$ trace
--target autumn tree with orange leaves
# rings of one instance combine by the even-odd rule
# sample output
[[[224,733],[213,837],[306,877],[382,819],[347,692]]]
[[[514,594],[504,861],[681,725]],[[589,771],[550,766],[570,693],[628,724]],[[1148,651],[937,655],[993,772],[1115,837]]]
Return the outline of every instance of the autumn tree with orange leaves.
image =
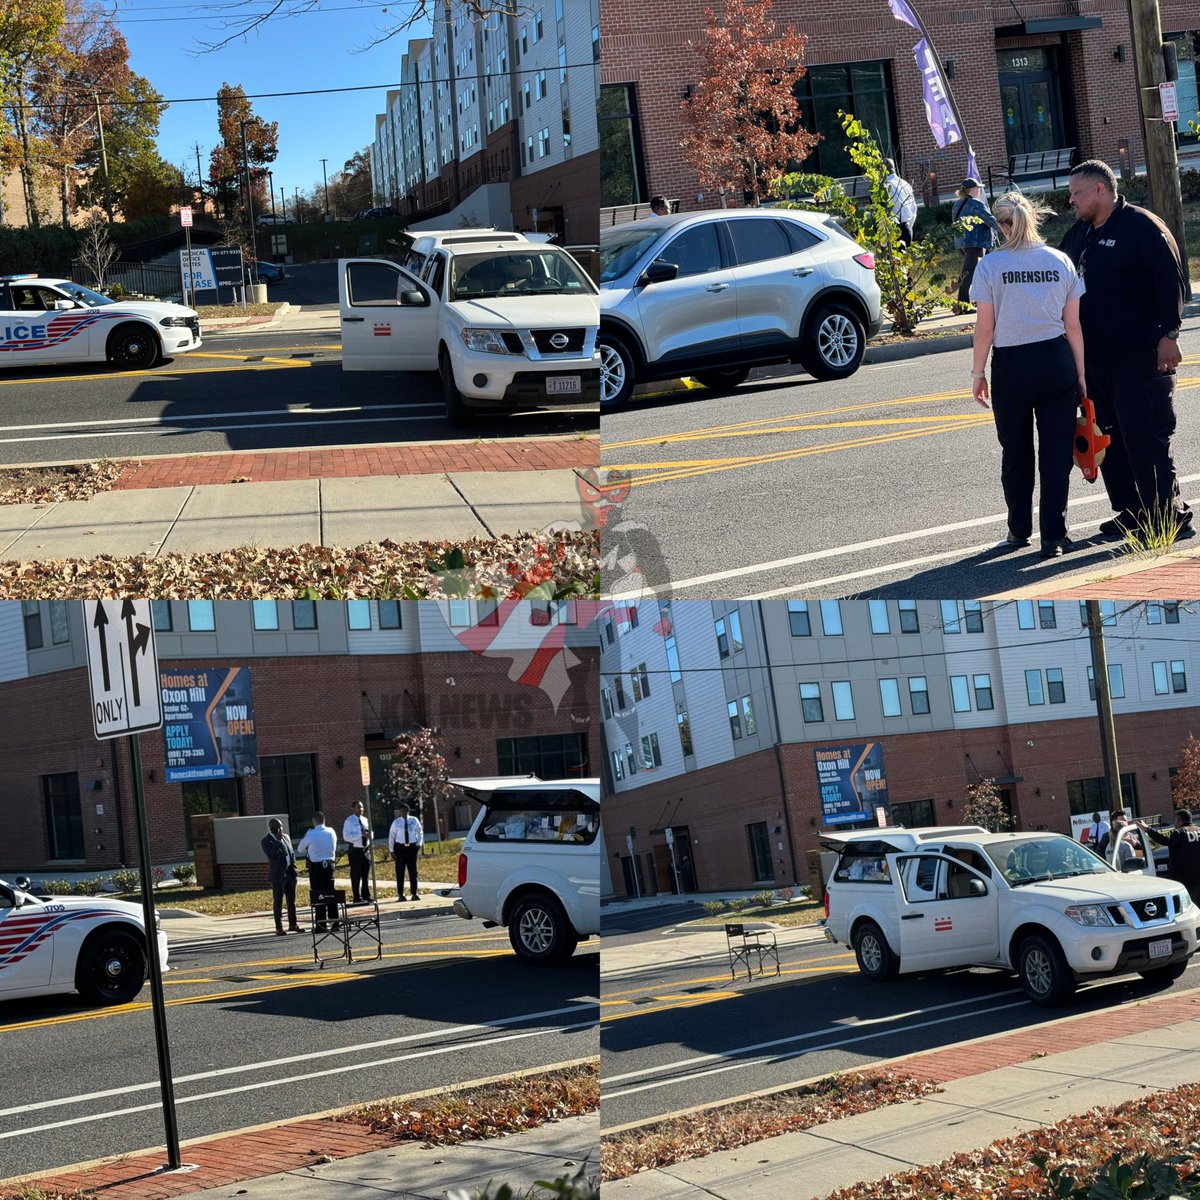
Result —
[[[682,106],[687,127],[681,142],[688,163],[697,171],[702,188],[744,193],[752,204],[766,191],[771,178],[794,168],[809,155],[819,138],[801,128],[801,113],[795,89],[806,72],[804,57],[807,39],[790,26],[781,30],[771,15],[773,0],[726,0],[722,14],[706,7],[703,41],[695,48],[702,62],[700,81]]]

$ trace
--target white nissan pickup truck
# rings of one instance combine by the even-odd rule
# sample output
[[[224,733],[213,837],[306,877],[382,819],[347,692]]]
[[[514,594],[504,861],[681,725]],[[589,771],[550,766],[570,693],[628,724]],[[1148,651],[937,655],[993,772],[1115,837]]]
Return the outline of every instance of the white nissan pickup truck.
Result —
[[[1132,859],[1122,872],[1068,837],[1047,832],[992,834],[976,827],[908,829],[877,829],[822,836],[825,847],[839,851],[839,859],[826,888],[826,939],[853,947],[860,971],[870,979],[885,980],[904,973],[969,966],[1015,970],[1030,1001],[1047,1007],[1065,1003],[1080,982],[1133,973],[1165,983],[1181,976],[1196,949],[1200,913],[1181,884],[1153,876],[1153,866]]]
[[[402,264],[383,259],[344,259],[339,261],[339,298],[343,370],[438,372],[449,419],[456,427],[468,426],[480,409],[506,410],[599,404],[599,289],[575,260],[563,249],[513,233],[462,230],[420,234]]]

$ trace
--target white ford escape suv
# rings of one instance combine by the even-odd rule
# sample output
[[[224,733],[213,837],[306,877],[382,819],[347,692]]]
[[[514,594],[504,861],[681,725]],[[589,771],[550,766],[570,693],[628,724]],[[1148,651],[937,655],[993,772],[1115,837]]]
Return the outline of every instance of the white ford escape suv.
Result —
[[[599,933],[600,847],[599,779],[544,780],[524,778],[452,779],[468,798],[482,805],[461,850],[455,911],[461,918],[481,918],[485,926],[506,925],[514,952],[527,963],[553,964],[571,957],[579,941]]]

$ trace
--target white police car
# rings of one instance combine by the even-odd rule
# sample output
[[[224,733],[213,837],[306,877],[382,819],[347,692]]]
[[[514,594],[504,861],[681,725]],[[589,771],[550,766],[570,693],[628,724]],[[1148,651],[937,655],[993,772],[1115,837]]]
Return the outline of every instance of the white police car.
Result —
[[[126,370],[147,369],[164,359],[201,347],[199,314],[178,304],[153,301],[117,301],[71,281],[27,275],[0,276],[0,367],[95,361],[105,361]]]
[[[36,896],[0,879],[0,1000],[56,994],[77,991],[91,1003],[103,1005],[125,1004],[138,995],[146,979],[147,955],[142,907],[114,899]],[[159,956],[164,972],[167,968],[168,949],[166,934],[157,929]]]

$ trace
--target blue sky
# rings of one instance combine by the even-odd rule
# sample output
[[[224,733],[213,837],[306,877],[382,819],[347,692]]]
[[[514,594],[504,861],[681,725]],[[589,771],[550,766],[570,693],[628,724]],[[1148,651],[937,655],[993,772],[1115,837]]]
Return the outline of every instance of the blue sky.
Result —
[[[215,52],[196,54],[198,40],[217,41],[225,35],[213,13],[217,8],[240,11],[230,0],[214,0],[202,10],[182,0],[128,0],[117,8],[117,23],[129,43],[131,68],[148,79],[166,99],[215,95],[223,82],[242,86],[247,94],[394,83],[400,76],[400,60],[411,37],[428,35],[428,25],[421,24],[372,49],[356,54],[394,20],[411,12],[410,0],[389,7],[376,0],[322,0],[327,9],[290,18],[275,17],[249,36]],[[321,181],[321,158],[327,158],[330,176],[374,138],[374,116],[385,108],[383,89],[333,95],[251,100],[256,115],[279,122],[279,155],[272,167],[276,196],[283,185],[290,205],[297,186],[305,193]],[[162,116],[158,143],[161,156],[178,166],[186,162],[195,176],[195,142],[202,146],[202,164],[207,175],[208,155],[218,139],[216,101],[172,105]],[[242,11],[263,11],[268,3],[247,3]]]

